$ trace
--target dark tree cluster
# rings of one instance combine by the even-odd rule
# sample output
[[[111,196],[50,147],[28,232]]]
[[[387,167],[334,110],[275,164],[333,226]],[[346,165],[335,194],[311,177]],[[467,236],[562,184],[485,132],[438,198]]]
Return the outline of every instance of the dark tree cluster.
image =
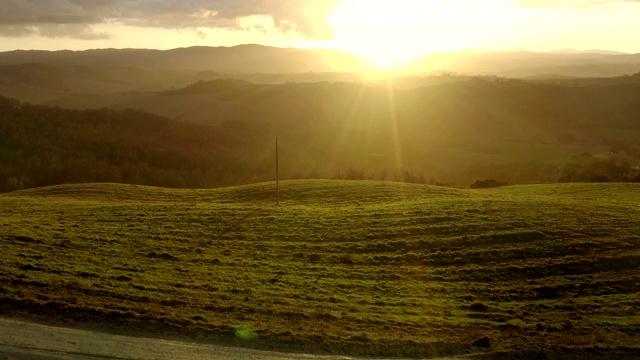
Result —
[[[107,109],[97,110],[71,110],[26,104],[12,99],[0,98],[0,193],[26,188],[68,183],[97,182],[118,182],[169,187],[209,187],[234,184],[260,177],[267,179],[270,174],[261,174],[254,168],[242,165],[249,162],[255,151],[247,148],[245,152],[238,152],[234,144],[239,141],[231,134],[210,126],[179,122],[135,110],[116,111]]]
[[[570,160],[563,169],[558,182],[640,182],[640,172],[637,166],[632,165],[635,159],[623,152],[617,154],[612,152],[602,156],[594,156],[589,153],[585,153],[573,155]]]
[[[487,179],[489,180],[478,180],[474,182],[474,183],[470,185],[470,188],[474,189],[487,188],[493,188],[505,186],[509,185],[510,184],[506,183],[492,179]]]

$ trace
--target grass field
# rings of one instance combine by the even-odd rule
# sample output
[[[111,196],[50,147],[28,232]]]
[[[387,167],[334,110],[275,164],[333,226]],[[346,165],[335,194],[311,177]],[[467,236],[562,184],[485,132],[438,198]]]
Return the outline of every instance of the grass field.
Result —
[[[150,326],[193,335],[247,338],[246,343],[289,344],[365,354],[412,356],[459,354],[481,351],[506,352],[527,349],[584,354],[640,354],[640,184],[564,184],[517,186],[494,189],[469,190],[386,182],[318,181],[281,182],[281,206],[275,206],[273,182],[212,190],[176,190],[116,184],[66,185],[0,194],[0,310],[6,313],[24,311],[82,322],[112,323],[120,327],[142,328]]]

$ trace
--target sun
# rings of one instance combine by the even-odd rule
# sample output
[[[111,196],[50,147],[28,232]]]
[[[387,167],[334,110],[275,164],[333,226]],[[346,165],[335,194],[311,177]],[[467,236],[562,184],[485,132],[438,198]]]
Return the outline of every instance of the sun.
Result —
[[[509,34],[504,30],[509,21],[509,9],[504,0],[368,0],[348,0],[332,14],[328,20],[335,33],[334,43],[336,48],[364,56],[375,66],[382,69],[395,69],[415,60],[425,53],[448,51],[485,47],[500,46],[499,42]]]
[[[415,59],[419,54],[413,45],[413,40],[403,35],[407,32],[407,23],[400,20],[405,16],[401,12],[401,8],[394,6],[391,1],[351,0],[338,9],[329,19],[329,23],[335,32],[336,42],[350,52],[365,56],[376,67],[386,69],[393,69],[408,61]]]

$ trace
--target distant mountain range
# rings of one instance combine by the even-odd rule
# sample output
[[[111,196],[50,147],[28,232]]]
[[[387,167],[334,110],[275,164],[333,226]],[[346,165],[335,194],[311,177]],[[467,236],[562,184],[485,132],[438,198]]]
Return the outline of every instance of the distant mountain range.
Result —
[[[160,91],[183,87],[196,82],[230,78],[265,84],[329,81],[362,82],[400,75],[422,76],[437,73],[456,73],[462,75],[490,75],[541,80],[565,80],[581,78],[605,78],[634,74],[640,71],[640,54],[628,54],[599,51],[581,52],[570,50],[549,53],[468,51],[430,54],[409,64],[398,73],[385,72],[374,70],[364,58],[338,51],[315,49],[276,48],[257,45],[243,45],[232,47],[193,47],[168,50],[124,49],[106,49],[79,51],[41,51],[37,50],[0,52],[0,95],[35,103],[47,103],[78,94],[112,94],[134,92]]]
[[[414,72],[419,72],[427,70],[445,70],[474,75],[485,75],[490,74],[508,77],[544,77],[548,78],[581,77],[585,78],[598,77],[613,77],[640,72],[640,54],[611,53],[594,51],[590,52],[557,52],[545,53],[523,52],[496,52],[464,51],[462,52],[440,53],[427,55],[415,62],[408,65],[407,69]]]
[[[616,55],[622,55],[629,54],[624,52],[605,50],[592,49],[590,50],[578,50],[570,48],[565,49],[550,51],[547,53],[564,54],[593,54]]]
[[[232,47],[192,47],[167,50],[133,49],[102,49],[79,51],[58,51],[22,50],[0,53],[0,65],[14,65],[31,63],[64,65],[114,67],[131,67],[152,70],[179,70],[212,71],[229,74],[248,73],[287,73],[310,72],[331,72],[335,71],[354,72],[371,69],[363,58],[343,52],[319,49],[276,48],[258,45],[240,45]]]
[[[20,50],[0,53],[0,65],[43,64],[94,67],[120,67],[150,70],[195,71],[211,71],[223,74],[274,74],[320,72],[366,72],[375,71],[365,58],[339,51],[318,49],[278,48],[258,45],[241,45],[232,47],[192,47],[167,50],[131,49],[102,49],[79,51],[60,51]],[[403,72],[422,73],[436,71],[449,71],[473,74],[491,74],[514,77],[554,74],[560,76],[592,77],[619,76],[640,71],[640,55],[598,50],[580,51],[566,49],[549,53],[464,51],[428,54],[406,65]]]

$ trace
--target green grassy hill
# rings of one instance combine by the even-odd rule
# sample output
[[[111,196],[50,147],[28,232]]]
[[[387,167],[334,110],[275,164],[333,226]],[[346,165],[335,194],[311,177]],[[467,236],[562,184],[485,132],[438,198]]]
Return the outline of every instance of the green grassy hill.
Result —
[[[483,351],[485,344],[492,351],[551,351],[557,354],[640,354],[640,207],[640,184],[570,184],[515,186],[496,189],[468,190],[377,181],[315,181],[281,182],[281,206],[276,206],[274,182],[209,190],[180,190],[113,184],[65,185],[0,194],[0,308],[2,313],[27,312],[90,323],[111,324],[119,328],[142,329],[152,326],[162,330],[232,339],[234,330],[246,338],[259,337],[247,344],[267,343],[306,349],[320,348],[353,353],[404,356],[446,355]]]

